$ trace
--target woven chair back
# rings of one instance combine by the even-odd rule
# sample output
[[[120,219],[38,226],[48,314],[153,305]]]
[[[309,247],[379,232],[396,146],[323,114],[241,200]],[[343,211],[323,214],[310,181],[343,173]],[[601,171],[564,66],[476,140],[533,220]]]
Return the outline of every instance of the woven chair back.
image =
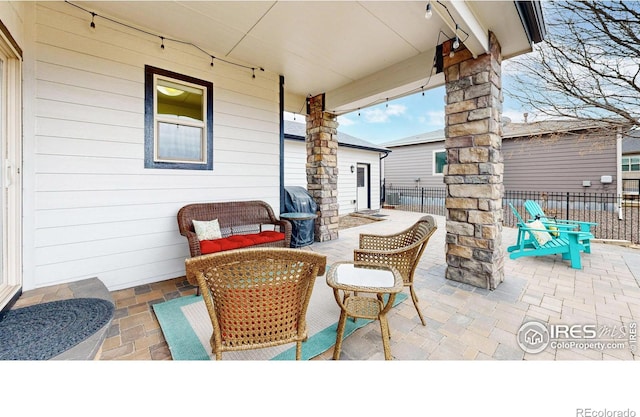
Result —
[[[406,284],[410,284],[413,280],[413,274],[420,258],[430,238],[437,228],[437,224],[432,216],[427,215],[422,217],[414,224],[410,227],[402,231],[392,235],[361,235],[360,244],[361,251],[357,251],[356,256],[356,260],[367,262],[380,263],[393,266],[400,272]]]
[[[306,337],[306,313],[316,277],[325,273],[327,257],[312,252],[286,248],[257,248],[229,251],[187,259],[186,264],[187,275],[198,282],[213,325],[212,348],[217,355],[223,351],[242,350],[275,346],[287,343],[303,341]]]

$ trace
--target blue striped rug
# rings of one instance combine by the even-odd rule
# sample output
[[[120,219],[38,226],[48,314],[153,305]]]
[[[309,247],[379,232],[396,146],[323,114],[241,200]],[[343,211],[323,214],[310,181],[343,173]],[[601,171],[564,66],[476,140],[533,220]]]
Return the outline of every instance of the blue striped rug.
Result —
[[[153,307],[174,360],[209,360],[213,357],[209,343],[211,335],[211,323],[201,296],[188,296],[153,305]],[[309,337],[302,347],[302,360],[309,360],[332,348],[335,343],[337,331],[337,321],[339,317],[339,309],[331,292],[315,297],[316,300],[326,297],[322,301],[322,305],[318,305],[318,301],[314,302],[313,294],[307,314],[307,321]],[[236,352],[223,352],[223,359],[240,360],[295,360],[295,344],[290,344],[278,347]],[[355,322],[351,320],[347,320],[344,337],[348,336],[358,329],[371,322],[370,320],[359,319]],[[393,305],[396,306],[407,298],[407,294],[399,293]]]

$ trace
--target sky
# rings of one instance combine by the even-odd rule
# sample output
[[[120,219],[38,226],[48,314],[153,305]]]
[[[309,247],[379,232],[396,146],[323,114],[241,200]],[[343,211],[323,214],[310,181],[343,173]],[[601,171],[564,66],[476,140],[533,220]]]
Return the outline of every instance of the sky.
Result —
[[[362,109],[338,117],[339,131],[375,144],[380,144],[444,128],[445,87],[444,86],[424,91],[424,95],[420,92],[415,94]],[[507,117],[514,122],[524,122],[523,115],[525,111],[520,104],[512,99],[503,91],[504,100],[503,105],[503,118]],[[511,82],[508,63],[503,61],[503,90],[508,89]],[[300,121],[304,120],[304,116],[296,115],[295,120]],[[288,114],[285,119],[293,121],[293,114]],[[534,120],[533,114],[528,120]]]

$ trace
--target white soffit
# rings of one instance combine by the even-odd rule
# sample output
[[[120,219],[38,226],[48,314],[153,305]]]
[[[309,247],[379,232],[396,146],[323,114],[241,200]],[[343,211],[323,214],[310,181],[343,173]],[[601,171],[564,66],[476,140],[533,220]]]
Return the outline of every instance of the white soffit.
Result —
[[[90,10],[164,36],[192,42],[215,56],[251,66],[263,67],[267,70],[284,76],[288,111],[299,111],[306,95],[327,94],[328,110],[355,108],[384,96],[394,96],[419,88],[427,80],[435,51],[436,44],[454,36],[455,26],[441,5],[434,6],[435,12],[430,20],[424,18],[427,1],[171,1],[86,1],[77,3]],[[466,45],[475,54],[482,54],[487,48],[488,30],[493,31],[501,43],[504,57],[514,56],[530,50],[525,31],[513,1],[443,1],[459,24],[470,35]],[[443,84],[442,76],[431,79],[430,87]]]

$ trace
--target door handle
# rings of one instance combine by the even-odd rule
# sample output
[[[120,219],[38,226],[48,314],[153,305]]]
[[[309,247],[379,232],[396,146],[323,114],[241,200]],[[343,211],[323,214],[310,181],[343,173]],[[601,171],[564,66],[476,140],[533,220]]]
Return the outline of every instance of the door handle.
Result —
[[[7,159],[5,159],[5,167],[4,186],[8,189],[12,184],[11,175],[12,171],[12,167],[11,162]]]

